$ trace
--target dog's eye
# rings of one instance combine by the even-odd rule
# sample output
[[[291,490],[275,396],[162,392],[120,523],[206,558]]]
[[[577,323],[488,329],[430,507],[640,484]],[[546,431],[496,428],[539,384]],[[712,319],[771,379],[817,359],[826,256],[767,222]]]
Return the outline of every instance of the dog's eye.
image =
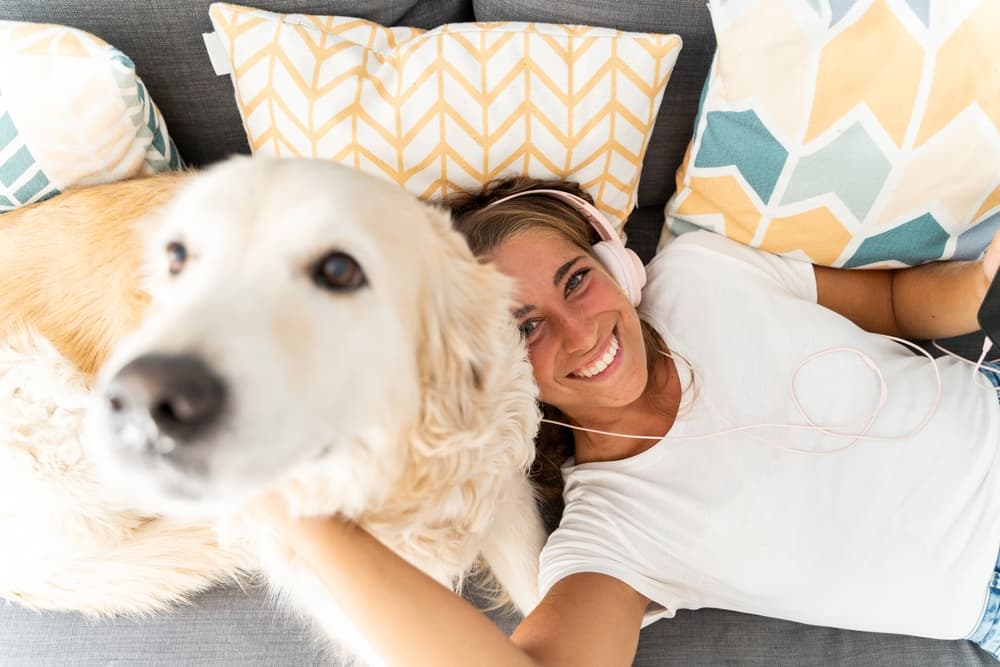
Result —
[[[360,266],[355,259],[343,252],[334,251],[320,259],[313,268],[312,275],[313,280],[319,287],[336,291],[352,291],[363,287],[366,283],[366,278]]]
[[[171,275],[176,275],[180,273],[186,263],[188,256],[186,247],[182,243],[174,241],[167,244],[166,251],[168,259],[168,270]]]

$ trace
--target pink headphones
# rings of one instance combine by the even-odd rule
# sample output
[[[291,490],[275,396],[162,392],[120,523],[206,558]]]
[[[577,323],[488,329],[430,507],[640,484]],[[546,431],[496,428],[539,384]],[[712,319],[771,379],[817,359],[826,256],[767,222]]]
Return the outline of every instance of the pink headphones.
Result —
[[[643,264],[634,251],[625,247],[619,236],[597,209],[587,201],[571,193],[552,189],[532,189],[509,195],[487,205],[484,210],[506,201],[522,196],[540,194],[551,196],[569,205],[583,217],[598,233],[602,240],[592,246],[595,256],[623,290],[633,306],[637,306],[641,299],[641,290],[646,282],[646,275]]]

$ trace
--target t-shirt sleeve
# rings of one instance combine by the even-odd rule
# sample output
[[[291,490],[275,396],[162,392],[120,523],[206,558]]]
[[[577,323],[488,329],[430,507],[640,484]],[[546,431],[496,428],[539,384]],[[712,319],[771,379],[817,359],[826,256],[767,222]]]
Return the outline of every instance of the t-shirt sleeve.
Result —
[[[605,575],[623,582],[652,601],[647,609],[642,622],[642,628],[662,618],[670,618],[675,615],[677,606],[666,599],[663,591],[652,581],[643,575],[616,551],[621,549],[622,540],[627,540],[627,536],[608,534],[618,532],[607,522],[590,520],[581,513],[566,512],[559,527],[550,536],[540,556],[539,584],[543,598],[556,583],[574,574],[593,573]]]
[[[697,276],[697,280],[703,284],[723,282],[723,286],[733,286],[745,280],[793,295],[804,300],[815,303],[817,299],[815,274],[811,263],[767,252],[739,243],[721,235],[707,231],[697,231],[684,234],[671,240],[649,265],[653,273],[663,269],[657,264],[672,263],[684,267],[679,269]]]

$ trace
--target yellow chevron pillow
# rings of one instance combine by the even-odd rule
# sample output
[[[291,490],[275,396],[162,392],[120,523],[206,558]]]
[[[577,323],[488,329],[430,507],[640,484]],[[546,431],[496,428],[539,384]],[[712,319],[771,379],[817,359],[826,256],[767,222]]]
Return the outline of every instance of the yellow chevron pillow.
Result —
[[[355,17],[284,15],[218,2],[210,6],[210,17],[228,63],[251,149],[256,155],[326,157],[387,178],[425,199],[438,199],[456,189],[475,187],[495,177],[512,173],[578,180],[619,229],[634,206],[642,161],[662,96],[682,43],[676,35],[638,34],[593,27],[516,23],[473,23],[444,25],[430,31],[401,27],[388,28]]]
[[[667,206],[667,223],[676,234],[699,225],[745,243],[819,263],[847,268],[910,265],[941,259],[978,257],[1000,224],[1000,72],[994,36],[1000,33],[999,0],[902,1],[880,0],[744,0],[733,2],[710,1],[718,48],[706,85],[690,148],[678,175],[677,192]]]

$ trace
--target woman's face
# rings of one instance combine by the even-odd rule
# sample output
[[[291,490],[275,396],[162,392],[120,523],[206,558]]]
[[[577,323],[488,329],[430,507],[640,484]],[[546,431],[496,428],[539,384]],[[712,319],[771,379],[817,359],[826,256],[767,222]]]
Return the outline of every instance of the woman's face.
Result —
[[[633,402],[642,395],[647,383],[646,357],[638,315],[615,281],[592,256],[555,231],[538,228],[530,228],[513,235],[488,257],[501,271],[517,281],[515,317],[527,344],[541,399],[578,421],[602,408],[620,408]]]

